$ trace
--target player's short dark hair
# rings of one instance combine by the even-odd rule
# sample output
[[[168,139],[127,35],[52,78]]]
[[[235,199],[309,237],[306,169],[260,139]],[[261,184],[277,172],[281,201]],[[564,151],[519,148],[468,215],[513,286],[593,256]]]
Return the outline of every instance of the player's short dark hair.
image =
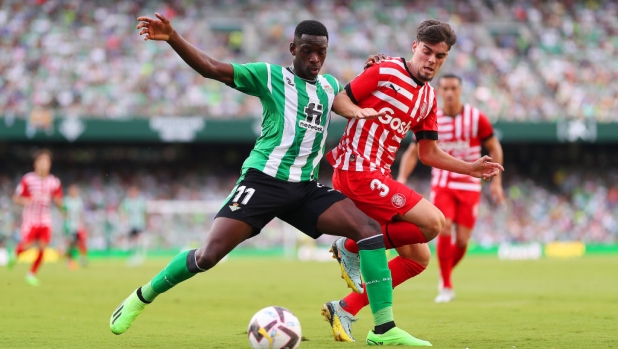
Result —
[[[295,39],[300,39],[304,34],[309,35],[320,36],[324,36],[328,39],[328,32],[325,26],[321,22],[314,20],[304,20],[297,25],[295,29],[294,35]]]
[[[451,78],[457,79],[459,82],[460,86],[462,86],[463,82],[462,78],[460,76],[453,73],[445,73],[447,74],[443,74],[438,80],[438,85],[442,79],[446,79]]]
[[[438,20],[433,19],[429,19],[422,22],[417,29],[417,42],[424,42],[432,44],[437,44],[441,42],[445,42],[448,46],[449,50],[457,41],[457,36],[448,23],[442,22]]]
[[[34,152],[33,157],[34,160],[36,160],[41,156],[46,155],[51,159],[53,158],[52,153],[49,149],[43,148],[44,149],[40,149]]]

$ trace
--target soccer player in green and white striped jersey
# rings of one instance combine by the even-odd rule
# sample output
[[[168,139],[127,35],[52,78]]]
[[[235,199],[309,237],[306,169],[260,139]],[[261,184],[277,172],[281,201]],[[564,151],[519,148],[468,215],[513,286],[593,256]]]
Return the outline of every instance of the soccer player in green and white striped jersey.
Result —
[[[69,186],[67,191],[68,195],[64,197],[63,202],[62,209],[64,220],[64,231],[67,244],[66,255],[69,268],[73,269],[77,266],[75,262],[75,257],[76,251],[79,251],[80,259],[80,265],[86,266],[87,249],[86,234],[83,224],[84,205],[80,196],[79,189],[75,183]]]
[[[145,200],[140,194],[139,189],[135,186],[130,186],[127,192],[127,197],[124,198],[120,205],[119,209],[121,216],[127,221],[129,229],[128,239],[131,255],[127,262],[129,266],[135,266],[141,264],[145,258],[145,247],[143,246],[141,236],[146,227],[146,204]]]
[[[240,178],[218,213],[204,245],[198,249],[184,252],[175,257],[163,270],[150,281],[130,294],[113,312],[110,319],[110,330],[116,334],[124,333],[148,303],[177,284],[213,267],[241,242],[256,235],[272,218],[279,217],[314,239],[323,234],[344,236],[358,242],[361,272],[366,283],[375,325],[372,345],[409,345],[414,337],[396,327],[392,312],[392,280],[388,268],[380,225],[365,215],[344,195],[317,182],[318,164],[323,155],[331,109],[344,117],[366,119],[385,115],[372,109],[362,109],[345,98],[335,98],[343,88],[333,76],[319,74],[327,54],[328,32],[320,22],[310,20],[299,23],[295,30],[293,42],[288,46],[294,59],[291,66],[285,67],[267,63],[231,64],[215,60],[189,43],[174,30],[168,19],[157,13],[156,18],[138,17],[138,27],[145,40],[165,40],[185,62],[204,77],[220,81],[242,92],[260,98],[263,108],[262,130],[250,155],[243,165]],[[250,331],[249,336],[262,336]]]

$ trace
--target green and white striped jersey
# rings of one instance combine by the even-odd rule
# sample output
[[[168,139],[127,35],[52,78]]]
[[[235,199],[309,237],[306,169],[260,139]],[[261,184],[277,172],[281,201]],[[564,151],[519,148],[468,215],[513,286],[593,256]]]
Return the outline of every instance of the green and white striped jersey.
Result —
[[[126,214],[131,229],[144,230],[146,226],[146,203],[144,198],[140,197],[130,198],[132,197],[126,197],[122,202],[120,208],[124,214]]]
[[[64,224],[65,232],[68,234],[76,233],[81,227],[81,220],[84,209],[83,201],[80,197],[76,197],[66,196],[63,200],[63,208],[65,212]]]
[[[324,153],[324,148],[330,117],[330,113],[335,96],[342,88],[338,81],[330,75],[319,75],[316,82],[312,83],[298,77],[288,68],[272,64],[258,62],[241,65],[233,63],[234,73],[234,88],[247,94],[259,97],[263,107],[263,116],[261,132],[252,151],[242,166],[242,176],[250,168],[255,168],[275,178],[291,182],[299,182],[317,179],[319,163]]]

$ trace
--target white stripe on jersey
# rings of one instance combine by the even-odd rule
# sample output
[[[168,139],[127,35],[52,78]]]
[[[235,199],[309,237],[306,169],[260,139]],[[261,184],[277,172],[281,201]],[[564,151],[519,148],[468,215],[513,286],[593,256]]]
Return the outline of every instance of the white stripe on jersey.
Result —
[[[378,90],[376,90],[371,94],[397,108],[403,112],[406,113],[409,111],[409,107],[390,96],[389,96]]]
[[[451,189],[461,190],[472,191],[481,191],[481,187],[479,184],[475,183],[470,183],[452,182],[452,181],[448,183],[447,187]]]
[[[396,90],[394,90],[397,94],[401,94],[407,98],[407,99],[412,100],[414,96],[411,92],[395,83],[388,81],[379,81],[378,86],[385,87],[393,88]]]
[[[421,102],[424,98],[426,91],[427,84],[426,84],[420,89],[419,94],[414,107],[411,113],[412,116],[417,115],[416,119],[415,119],[417,122],[421,120],[426,116],[418,114],[417,113],[417,112],[421,103]]]
[[[388,75],[392,75],[409,84],[414,87],[417,87],[417,85],[410,77],[405,75],[399,71],[397,69],[393,68],[380,67],[379,72],[381,74]]]
[[[371,126],[367,136],[363,157],[367,159],[371,159],[371,152],[375,136],[376,129],[378,128],[378,124],[375,123],[371,125]],[[375,165],[371,162],[370,165],[371,170],[375,170]]]
[[[300,182],[302,174],[302,168],[307,162],[308,158],[312,152],[313,143],[317,134],[317,132],[313,130],[307,129],[304,134],[302,142],[300,146],[298,155],[295,159],[290,169],[288,181],[295,182]],[[316,103],[316,105],[321,104],[317,94],[317,86],[313,84],[306,84],[306,91],[309,99],[309,103]],[[323,108],[327,108],[329,106],[323,106]]]
[[[296,127],[296,116],[298,112],[298,96],[295,87],[284,82],[286,77],[293,81],[294,81],[294,75],[282,67],[282,74],[285,97],[284,115],[290,115],[294,117],[284,117],[284,127],[280,144],[271,152],[263,170],[263,172],[275,178],[282,159],[292,145],[295,137]]]
[[[377,152],[376,155],[376,160],[375,162],[376,166],[380,166],[382,173],[384,173],[384,171],[380,165],[384,147],[380,147]],[[379,142],[380,144],[384,144],[389,134],[389,132],[385,127],[384,130],[381,136],[380,137]]]
[[[313,161],[313,167],[315,168],[318,164],[323,156],[325,142],[327,137],[323,135],[318,156],[315,157]],[[322,86],[329,85],[329,83],[327,79],[320,75],[319,74],[318,78]],[[328,98],[329,107],[332,107],[332,105],[334,101],[335,95],[327,94]],[[324,127],[325,133],[328,129],[330,123],[331,117],[330,111],[327,116],[328,118]]]
[[[360,137],[361,136],[363,127],[366,121],[365,119],[359,119],[357,123],[355,134],[353,141],[353,147],[354,149],[358,149]],[[362,164],[363,160],[362,157],[356,157],[355,163],[356,171],[362,171]]]
[[[432,87],[429,92],[428,105],[425,115],[424,114],[423,118],[426,118],[430,113],[433,107],[435,94],[435,91]]]
[[[473,124],[472,137],[475,138],[476,138],[478,133],[478,124],[480,116],[479,115],[479,111],[477,108],[473,108],[473,112],[472,117],[473,117],[472,126]]]
[[[471,109],[469,105],[465,105],[464,107],[463,120],[463,136],[464,138],[469,140],[471,137],[470,122],[471,124],[471,117],[470,115]]]

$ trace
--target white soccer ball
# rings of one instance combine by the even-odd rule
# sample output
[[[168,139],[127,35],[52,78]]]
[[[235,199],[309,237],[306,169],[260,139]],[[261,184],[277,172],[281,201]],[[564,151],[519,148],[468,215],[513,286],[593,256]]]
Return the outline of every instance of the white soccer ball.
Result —
[[[300,344],[302,335],[300,323],[297,317],[287,309],[279,306],[270,306],[260,310],[254,315],[250,321],[248,329],[248,337],[250,345],[254,349],[296,349]]]

